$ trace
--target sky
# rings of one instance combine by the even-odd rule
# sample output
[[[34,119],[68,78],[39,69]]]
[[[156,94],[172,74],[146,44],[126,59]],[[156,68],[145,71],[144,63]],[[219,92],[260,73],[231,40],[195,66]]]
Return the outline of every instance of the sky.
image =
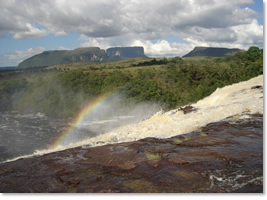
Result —
[[[70,50],[75,48],[96,46],[105,49],[110,47],[143,46],[147,57],[172,57],[185,55],[196,46],[222,47],[247,49],[251,46],[257,46],[263,49],[263,4],[262,0],[149,0],[26,0],[0,0],[0,67],[9,66],[16,66],[23,60],[47,50]]]

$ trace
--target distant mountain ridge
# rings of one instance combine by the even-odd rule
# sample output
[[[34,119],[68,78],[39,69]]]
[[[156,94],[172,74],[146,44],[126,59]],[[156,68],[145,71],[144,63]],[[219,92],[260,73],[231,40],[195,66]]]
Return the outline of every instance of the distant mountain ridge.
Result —
[[[242,51],[244,51],[243,50],[236,48],[231,49],[229,48],[210,47],[209,47],[195,47],[192,51],[182,57],[187,57],[204,56],[217,57],[232,56],[236,53]]]
[[[86,47],[84,48],[79,48],[72,50],[60,50],[44,51],[43,53],[35,55],[21,62],[18,66],[19,69],[23,69],[35,67],[42,67],[55,65],[60,64],[80,62],[102,62],[137,57],[145,57],[144,51],[144,47],[120,47],[110,48],[106,51],[97,47]]]
[[[41,67],[54,65],[74,62],[98,62],[103,60],[107,58],[107,56],[105,52],[105,50],[102,50],[98,47],[90,47],[86,48],[79,48],[72,50],[58,50],[44,51],[43,53],[35,55],[25,60],[18,65],[18,68],[22,68]]]
[[[11,71],[16,70],[17,67],[15,66],[7,66],[5,67],[0,67],[0,71]]]
[[[39,54],[33,56],[23,61],[18,65],[18,69],[25,69],[30,68],[51,66],[53,65],[70,63],[81,62],[105,62],[137,57],[147,57],[144,53],[144,48],[139,46],[135,47],[116,47],[108,48],[107,50],[101,49],[98,47],[91,47],[79,48],[72,50],[55,50],[45,51]],[[208,56],[213,57],[218,57],[231,56],[238,52],[243,51],[243,50],[237,48],[231,49],[227,48],[209,47],[195,47],[192,51],[182,57]]]

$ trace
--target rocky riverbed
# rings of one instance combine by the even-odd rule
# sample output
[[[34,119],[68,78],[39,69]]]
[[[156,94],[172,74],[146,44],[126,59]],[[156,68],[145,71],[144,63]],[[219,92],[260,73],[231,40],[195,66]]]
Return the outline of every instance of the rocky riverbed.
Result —
[[[49,193],[53,192],[64,193],[169,193],[263,193],[263,115],[259,114],[252,115],[243,113],[242,115],[235,115],[218,122],[211,123],[204,127],[194,132],[165,139],[147,138],[132,142],[120,143],[94,147],[82,146],[57,152],[17,160],[0,164],[0,193],[7,193]]]

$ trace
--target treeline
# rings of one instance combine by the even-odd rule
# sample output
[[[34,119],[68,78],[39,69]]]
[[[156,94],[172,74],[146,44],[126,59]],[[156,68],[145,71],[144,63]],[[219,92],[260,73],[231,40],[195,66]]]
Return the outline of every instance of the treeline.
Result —
[[[141,62],[137,64],[133,64],[132,66],[147,66],[156,65],[160,65],[167,64],[168,62],[168,61],[165,57],[164,59],[160,59],[160,60],[153,59],[150,61]]]
[[[263,74],[263,53],[258,47],[252,47],[246,52],[242,52],[238,53],[234,56],[226,58],[219,58],[208,60],[198,64],[198,60],[190,62],[182,62],[179,58],[175,63],[173,59],[171,59],[166,66],[162,67],[158,70],[154,70],[153,68],[147,68],[143,70],[140,70],[136,77],[132,78],[121,91],[127,97],[133,99],[138,102],[145,101],[151,101],[160,103],[164,109],[170,109],[190,103],[195,102],[209,95],[219,87],[247,80],[260,74]]]
[[[242,81],[244,81],[263,73],[263,51],[256,47],[251,47],[247,52],[240,52],[231,57],[203,59],[182,59],[178,57],[156,61],[152,60],[145,63],[143,62],[136,65],[137,67],[108,70],[87,70],[81,69],[61,71],[45,71],[33,73],[27,75],[18,73],[13,75],[12,79],[0,78],[0,111],[6,111],[15,110],[27,112],[42,112],[48,115],[59,116],[71,116],[78,112],[88,102],[99,95],[111,91],[120,94],[124,99],[125,105],[130,104],[134,104],[142,102],[159,104],[165,110],[176,108],[186,104],[195,102],[202,98],[211,94],[216,88]],[[164,60],[164,64],[158,64]]]

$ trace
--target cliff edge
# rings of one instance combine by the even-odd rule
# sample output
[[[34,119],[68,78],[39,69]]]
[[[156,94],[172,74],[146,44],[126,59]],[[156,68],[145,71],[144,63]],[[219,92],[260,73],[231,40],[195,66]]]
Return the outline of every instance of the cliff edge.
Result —
[[[143,57],[146,57],[144,53],[144,48],[142,47],[114,47],[106,50],[107,55],[110,57],[116,57],[124,59],[125,58]]]

